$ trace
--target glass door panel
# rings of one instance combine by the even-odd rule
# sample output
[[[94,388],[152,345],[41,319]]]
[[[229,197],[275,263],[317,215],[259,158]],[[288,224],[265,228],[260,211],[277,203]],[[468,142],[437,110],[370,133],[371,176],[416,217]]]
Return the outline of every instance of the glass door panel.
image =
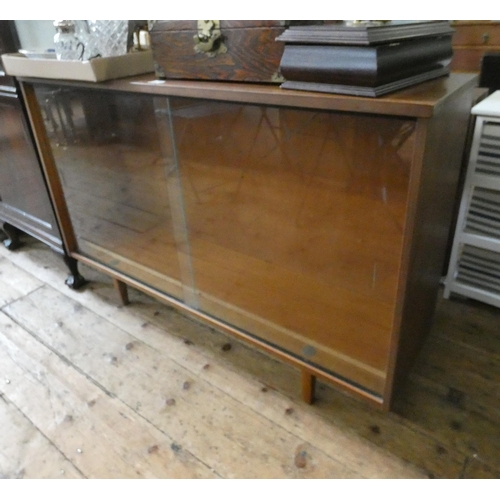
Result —
[[[375,392],[380,394],[384,387],[402,247],[409,175],[414,142],[414,122],[404,119],[222,103],[177,98],[170,101],[195,284],[199,308],[275,345]]]
[[[36,94],[41,107],[76,237],[79,252],[111,268],[122,272],[158,290],[182,299],[182,287],[168,194],[165,164],[162,154],[152,98],[148,96],[49,86],[36,86]]]

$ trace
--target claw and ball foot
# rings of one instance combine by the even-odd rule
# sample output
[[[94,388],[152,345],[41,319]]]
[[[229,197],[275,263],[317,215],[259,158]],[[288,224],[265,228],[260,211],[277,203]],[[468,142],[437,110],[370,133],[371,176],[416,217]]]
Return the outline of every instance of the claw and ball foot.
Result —
[[[12,251],[17,249],[22,246],[19,236],[21,232],[17,228],[13,226],[8,223],[3,223],[3,231],[7,237],[3,242],[3,244],[7,249]]]
[[[64,261],[70,272],[70,274],[65,281],[65,284],[70,288],[75,290],[80,288],[89,282],[79,273],[78,268],[78,264],[77,260],[66,255],[64,257]]]

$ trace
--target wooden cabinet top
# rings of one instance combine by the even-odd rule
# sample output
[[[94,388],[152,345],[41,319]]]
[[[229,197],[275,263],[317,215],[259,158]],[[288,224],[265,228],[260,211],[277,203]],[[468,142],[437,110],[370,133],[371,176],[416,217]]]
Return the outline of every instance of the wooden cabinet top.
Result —
[[[448,77],[439,78],[378,98],[371,98],[288,90],[282,89],[275,85],[261,84],[174,80],[158,82],[153,74],[144,75],[99,83],[23,78],[19,79],[29,82],[84,88],[131,92],[164,96],[176,96],[234,102],[338,111],[426,118],[433,116],[434,110],[458,92],[477,85],[477,76],[469,74],[453,73]]]
[[[486,20],[460,20],[456,21],[452,21],[452,27],[469,26],[486,25],[491,26],[500,25],[500,21]]]

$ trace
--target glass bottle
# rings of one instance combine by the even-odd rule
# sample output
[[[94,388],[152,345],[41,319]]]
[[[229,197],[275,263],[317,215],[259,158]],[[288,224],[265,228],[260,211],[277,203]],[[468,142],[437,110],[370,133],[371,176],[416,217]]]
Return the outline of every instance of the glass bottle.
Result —
[[[57,31],[54,40],[57,60],[81,60],[85,49],[84,44],[77,38],[75,31],[75,22],[67,20],[57,20],[53,23]]]

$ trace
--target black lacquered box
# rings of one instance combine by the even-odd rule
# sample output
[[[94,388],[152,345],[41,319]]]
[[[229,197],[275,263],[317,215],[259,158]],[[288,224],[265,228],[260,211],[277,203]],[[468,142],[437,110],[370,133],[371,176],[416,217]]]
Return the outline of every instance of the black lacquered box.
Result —
[[[391,21],[387,22],[373,21],[369,22],[328,24],[316,26],[296,26],[288,28],[277,40],[285,43],[285,49],[281,60],[280,71],[286,81],[282,84],[282,88],[375,97],[431,79],[449,74],[449,66],[452,56],[452,35],[454,31],[448,21]]]

